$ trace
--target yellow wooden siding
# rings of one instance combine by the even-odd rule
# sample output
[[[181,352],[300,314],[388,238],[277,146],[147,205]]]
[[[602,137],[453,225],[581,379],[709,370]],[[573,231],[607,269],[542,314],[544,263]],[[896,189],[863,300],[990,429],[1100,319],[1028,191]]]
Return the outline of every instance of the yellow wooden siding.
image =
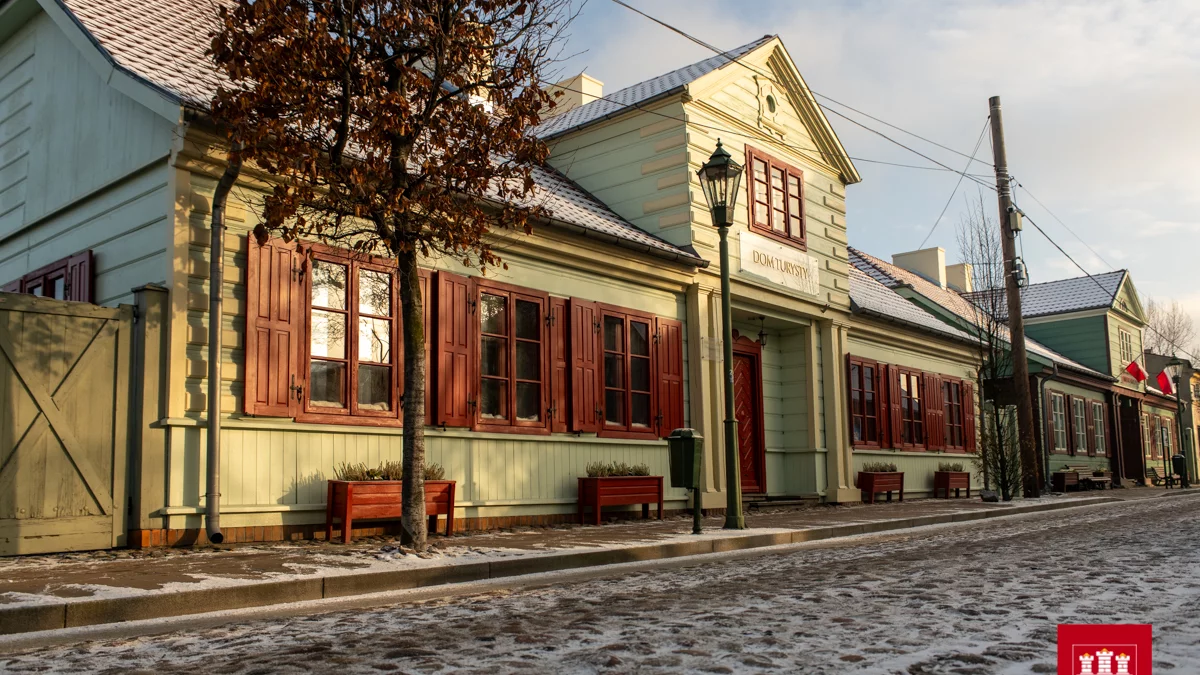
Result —
[[[550,163],[630,222],[677,245],[691,244],[690,227],[680,227],[690,222],[688,159],[682,104],[674,102],[649,106],[650,111],[594,126],[583,132],[551,141]]]
[[[1122,361],[1120,342],[1120,331],[1125,330],[1132,336],[1133,348],[1133,354],[1135,358],[1142,357],[1142,330],[1132,324],[1117,316],[1115,312],[1109,311],[1108,316],[1108,327],[1109,353],[1111,364],[1111,374],[1121,379],[1117,384],[1145,392],[1145,383],[1132,384],[1129,377],[1121,378],[1128,363]],[[1145,367],[1144,361],[1138,361]]]
[[[854,451],[854,475],[853,480],[857,482],[857,472],[862,470],[863,464],[873,462],[887,462],[894,463],[899,471],[904,472],[904,484],[906,497],[926,497],[932,495],[934,479],[934,473],[942,462],[952,463],[959,462],[964,465],[964,470],[970,472],[972,489],[977,490],[982,488],[982,475],[974,460],[975,456],[960,453],[881,451]],[[881,494],[876,496],[877,501],[885,498]],[[899,496],[893,494],[893,501]]]

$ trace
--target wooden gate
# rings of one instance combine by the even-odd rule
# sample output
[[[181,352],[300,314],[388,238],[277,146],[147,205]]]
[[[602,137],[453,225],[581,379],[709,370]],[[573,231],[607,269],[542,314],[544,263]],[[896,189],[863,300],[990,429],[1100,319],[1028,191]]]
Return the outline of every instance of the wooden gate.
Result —
[[[26,554],[108,548],[123,544],[126,530],[125,477],[128,449],[132,307],[105,308],[83,303],[64,302],[0,292],[0,555]]]

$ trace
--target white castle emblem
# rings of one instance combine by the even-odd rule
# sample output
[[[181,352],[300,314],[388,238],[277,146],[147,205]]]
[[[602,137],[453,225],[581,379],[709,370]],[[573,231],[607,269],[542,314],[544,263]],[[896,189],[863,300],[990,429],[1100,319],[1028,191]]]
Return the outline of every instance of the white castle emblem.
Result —
[[[1123,653],[1114,656],[1113,652],[1103,647],[1094,654],[1086,653],[1079,656],[1080,666],[1079,675],[1130,675],[1129,664],[1131,657]],[[1113,670],[1113,661],[1115,661],[1117,670]],[[1097,667],[1093,671],[1093,666]]]

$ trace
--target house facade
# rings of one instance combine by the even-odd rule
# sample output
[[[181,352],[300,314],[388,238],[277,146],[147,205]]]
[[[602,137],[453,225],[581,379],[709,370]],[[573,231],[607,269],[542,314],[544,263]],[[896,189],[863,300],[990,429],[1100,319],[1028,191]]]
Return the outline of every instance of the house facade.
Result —
[[[1092,367],[1027,335],[1026,343],[1031,387],[1037,408],[1036,438],[1044,476],[1069,466],[1116,471],[1119,445],[1118,418],[1113,390],[1116,378],[1107,374],[1109,368],[1101,362]],[[851,261],[859,269],[877,279],[933,316],[972,336],[979,336],[988,326],[982,317],[983,307],[996,308],[1004,303],[974,303],[981,293],[972,289],[970,266],[946,265],[944,251],[938,248],[895,254],[891,263],[856,249],[851,249]],[[1015,404],[1011,382],[985,383],[987,404],[997,410]],[[1007,327],[997,326],[999,343],[1008,344]],[[976,360],[982,357],[976,337]]]
[[[972,363],[963,333],[919,314],[903,317],[894,290],[851,270],[846,235],[846,188],[860,178],[777,36],[605,96],[591,78],[575,77],[566,94],[580,97],[536,130],[553,148],[549,167],[535,171],[536,196],[550,214],[532,236],[495,234],[507,268],[481,271],[438,257],[421,261],[427,334],[426,455],[458,483],[456,519],[465,528],[573,520],[577,479],[593,461],[646,464],[655,475],[667,473],[665,435],[675,427],[694,426],[706,440],[703,508],[724,509],[721,328],[717,236],[695,174],[720,141],[747,166],[731,238],[736,382],[742,491],[750,501],[794,496],[833,503],[860,501],[854,475],[863,462],[887,456],[905,467],[909,490],[923,492],[938,459],[966,457],[973,449],[976,411]],[[203,540],[208,411],[219,409],[222,522],[227,542],[312,536],[324,519],[326,484],[341,463],[377,464],[401,458],[399,328],[395,278],[387,261],[356,255],[312,241],[257,243],[251,235],[272,176],[245,169],[229,200],[224,251],[220,401],[207,399],[211,202],[226,159],[221,135],[204,113],[219,78],[205,57],[211,7],[198,1],[145,5],[134,0],[10,0],[0,10],[0,177],[0,281],[5,291],[132,308],[139,317],[131,409],[129,542],[139,545]],[[687,507],[684,490],[667,490],[667,509]]]

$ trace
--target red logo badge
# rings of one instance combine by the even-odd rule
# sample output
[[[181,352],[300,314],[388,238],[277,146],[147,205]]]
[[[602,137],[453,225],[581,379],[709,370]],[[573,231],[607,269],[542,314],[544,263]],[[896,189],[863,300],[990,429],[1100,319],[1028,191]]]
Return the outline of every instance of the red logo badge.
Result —
[[[1058,675],[1151,675],[1152,661],[1151,643],[1152,639],[1152,627],[1148,624],[1059,624],[1058,629]]]

